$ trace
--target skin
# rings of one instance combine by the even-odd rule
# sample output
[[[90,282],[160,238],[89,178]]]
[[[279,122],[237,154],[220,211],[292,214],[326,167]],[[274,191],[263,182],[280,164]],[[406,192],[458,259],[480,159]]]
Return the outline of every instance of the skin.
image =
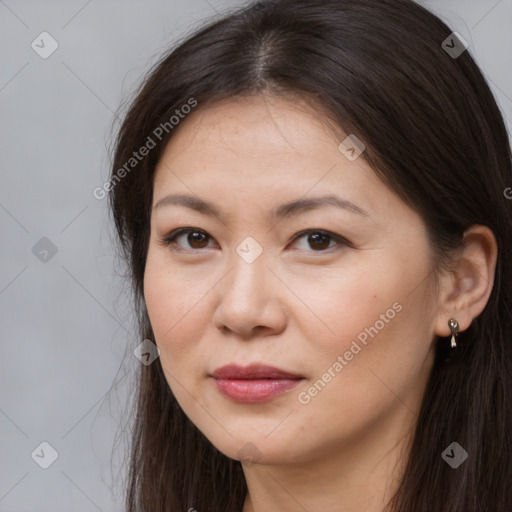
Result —
[[[154,178],[154,204],[169,194],[182,193],[214,202],[224,216],[209,216],[180,205],[167,205],[151,211],[151,232],[144,281],[145,300],[167,382],[186,415],[224,455],[239,460],[249,453],[253,460],[242,464],[249,490],[242,512],[304,511],[381,512],[396,488],[432,365],[436,336],[449,336],[448,319],[457,318],[462,332],[483,309],[491,292],[497,251],[492,231],[477,225],[467,231],[466,248],[453,273],[435,272],[423,220],[379,180],[362,156],[350,162],[337,147],[346,135],[336,135],[315,111],[300,101],[260,95],[233,99],[199,109],[182,121],[159,161]],[[255,362],[272,365],[304,377],[298,386],[269,401],[255,404],[235,403],[219,393],[209,374],[228,362],[246,365]],[[397,302],[402,307],[355,356],[338,373],[304,405],[297,395],[310,389],[347,351],[360,333],[374,324]],[[367,216],[330,205],[271,222],[266,215],[276,206],[287,201],[335,193],[368,212]],[[168,247],[158,241],[180,226],[207,232],[199,242],[181,235]],[[235,250],[250,235],[264,251],[250,264]],[[303,229],[324,230],[348,239],[349,244],[332,239],[308,243],[308,235],[293,239]]]

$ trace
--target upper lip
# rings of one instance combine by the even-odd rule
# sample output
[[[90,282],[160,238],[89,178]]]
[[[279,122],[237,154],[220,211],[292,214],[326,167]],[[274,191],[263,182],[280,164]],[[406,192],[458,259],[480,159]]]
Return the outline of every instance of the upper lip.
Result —
[[[299,375],[287,372],[278,368],[257,363],[254,363],[245,367],[234,364],[229,364],[218,368],[210,375],[217,379],[243,379],[247,380],[252,379],[298,379],[303,378]]]

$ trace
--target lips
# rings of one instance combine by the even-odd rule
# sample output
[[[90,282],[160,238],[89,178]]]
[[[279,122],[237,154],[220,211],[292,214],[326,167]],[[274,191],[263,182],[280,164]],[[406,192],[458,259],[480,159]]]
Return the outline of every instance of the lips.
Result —
[[[302,379],[300,375],[290,373],[275,367],[263,365],[255,363],[245,367],[233,364],[223,366],[215,370],[211,375],[213,377],[217,379],[242,380],[271,379],[277,380],[284,379],[288,380],[293,379]]]
[[[217,389],[221,394],[232,402],[243,403],[258,403],[270,400],[294,388],[299,382],[303,380],[303,377],[280,369],[275,367],[263,365],[255,363],[249,366],[245,367],[232,364],[221,367],[214,371],[211,375]]]

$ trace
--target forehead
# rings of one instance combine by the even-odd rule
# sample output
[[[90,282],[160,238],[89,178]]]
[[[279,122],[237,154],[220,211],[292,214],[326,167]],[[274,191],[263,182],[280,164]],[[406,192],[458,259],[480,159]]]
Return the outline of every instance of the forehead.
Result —
[[[295,95],[285,96],[278,96],[267,94],[241,96],[225,99],[203,107],[199,104],[197,108],[188,115],[182,123],[181,128],[188,126],[190,130],[182,130],[178,129],[174,138],[174,142],[179,144],[190,143],[192,124],[196,135],[203,143],[210,137],[229,137],[231,142],[244,138],[246,131],[250,130],[252,134],[272,139],[277,143],[279,138],[292,135],[294,140],[306,139],[309,132],[314,128],[316,136],[322,134],[335,140],[342,136],[342,131],[331,121],[324,107],[320,104],[307,100]]]
[[[157,166],[154,182],[154,205],[166,195],[177,192],[204,198],[217,198],[220,203],[231,204],[229,197],[238,197],[237,206],[247,208],[254,203],[270,213],[276,205],[307,197],[315,197],[336,194],[357,205],[372,216],[383,214],[383,210],[396,209],[397,198],[377,176],[363,158],[349,160],[338,148],[346,136],[341,130],[337,133],[322,111],[318,112],[308,103],[278,97],[252,96],[229,99],[193,111],[180,124],[167,145]]]
[[[170,170],[184,170],[188,176],[203,172],[203,178],[222,178],[222,174],[230,173],[232,179],[241,178],[264,179],[265,185],[271,185],[273,178],[316,181],[328,174],[333,167],[354,171],[359,168],[359,175],[373,174],[362,158],[348,166],[348,160],[340,158],[339,144],[346,136],[340,131],[337,135],[333,124],[320,112],[299,98],[287,98],[257,95],[226,100],[193,111],[180,123],[164,151],[156,170],[157,177],[168,175]]]

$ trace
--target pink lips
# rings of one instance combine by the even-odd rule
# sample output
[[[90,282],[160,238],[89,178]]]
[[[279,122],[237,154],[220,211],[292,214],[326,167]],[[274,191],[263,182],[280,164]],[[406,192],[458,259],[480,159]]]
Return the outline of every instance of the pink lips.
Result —
[[[236,402],[254,403],[267,401],[295,387],[303,378],[297,375],[289,373],[274,367],[256,364],[245,367],[232,364],[217,368],[211,375],[215,382],[217,389],[226,397]]]

